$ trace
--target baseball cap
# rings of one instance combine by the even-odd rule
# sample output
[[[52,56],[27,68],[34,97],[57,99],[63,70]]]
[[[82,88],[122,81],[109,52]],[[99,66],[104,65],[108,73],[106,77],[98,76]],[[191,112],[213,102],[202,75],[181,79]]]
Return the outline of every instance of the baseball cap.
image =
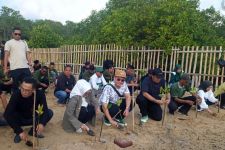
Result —
[[[101,72],[102,73],[103,72],[103,68],[101,67],[96,67],[96,72]]]
[[[152,70],[152,75],[154,75],[160,78],[164,78],[164,75],[160,68],[156,68]]]

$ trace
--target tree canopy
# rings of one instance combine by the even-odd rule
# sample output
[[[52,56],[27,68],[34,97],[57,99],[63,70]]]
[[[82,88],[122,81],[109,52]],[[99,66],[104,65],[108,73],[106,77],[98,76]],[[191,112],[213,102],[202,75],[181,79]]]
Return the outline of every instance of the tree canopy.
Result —
[[[137,46],[147,46],[167,49],[171,49],[171,46],[193,46],[197,45],[202,46],[225,46],[225,17],[222,15],[212,7],[205,10],[199,10],[199,0],[116,0],[109,0],[109,1],[104,9],[99,11],[92,11],[90,16],[78,23],[67,21],[64,26],[62,23],[50,20],[39,20],[33,21],[24,19],[19,12],[7,7],[2,7],[0,11],[0,39],[9,39],[11,30],[15,26],[20,26],[23,30],[23,35],[28,41],[30,47],[57,47],[64,44],[116,44],[124,46],[132,45]]]

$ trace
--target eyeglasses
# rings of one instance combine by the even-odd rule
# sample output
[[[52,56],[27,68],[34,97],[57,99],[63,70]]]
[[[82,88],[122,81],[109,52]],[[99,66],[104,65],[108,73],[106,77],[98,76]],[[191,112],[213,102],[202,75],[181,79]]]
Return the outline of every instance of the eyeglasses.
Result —
[[[125,81],[125,79],[117,78],[117,81],[120,82],[120,81],[123,82]]]
[[[15,36],[18,36],[16,35],[21,36],[21,33],[14,33]]]

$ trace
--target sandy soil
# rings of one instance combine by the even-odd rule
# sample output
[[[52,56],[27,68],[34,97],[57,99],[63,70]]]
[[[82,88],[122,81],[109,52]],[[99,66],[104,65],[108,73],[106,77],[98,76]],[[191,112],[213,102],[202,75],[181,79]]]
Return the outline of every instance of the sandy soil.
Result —
[[[198,113],[198,117],[196,119],[194,107],[189,113],[190,119],[188,120],[181,120],[177,119],[177,115],[173,116],[166,114],[165,124],[162,127],[161,122],[150,120],[142,126],[139,126],[139,108],[135,106],[135,129],[133,133],[132,128],[132,114],[127,118],[128,128],[121,131],[121,130],[110,127],[103,126],[102,139],[106,140],[106,143],[102,143],[98,142],[101,123],[101,115],[97,115],[97,124],[93,129],[96,133],[96,137],[91,137],[84,133],[81,134],[69,133],[64,132],[61,126],[62,119],[65,108],[55,105],[55,99],[51,90],[47,93],[48,103],[49,107],[54,111],[54,117],[46,127],[44,135],[45,135],[45,139],[40,139],[40,149],[45,150],[81,150],[95,149],[108,150],[121,149],[113,143],[115,137],[120,137],[132,140],[134,145],[126,149],[155,150],[181,150],[179,149],[188,150],[225,150],[225,144],[224,140],[225,136],[224,132],[225,130],[225,111],[221,110],[219,114],[215,117],[208,114],[206,111]],[[31,149],[22,142],[16,144],[13,142],[14,134],[10,127],[0,127],[0,150],[26,150]],[[217,112],[217,108],[211,105],[211,109],[215,112]],[[26,127],[25,130],[28,131],[30,127]]]

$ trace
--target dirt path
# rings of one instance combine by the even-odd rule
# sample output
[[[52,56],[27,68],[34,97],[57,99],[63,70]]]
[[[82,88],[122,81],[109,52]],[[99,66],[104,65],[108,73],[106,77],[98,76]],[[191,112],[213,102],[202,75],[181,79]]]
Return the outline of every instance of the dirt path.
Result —
[[[195,117],[195,113],[194,109],[189,112],[190,120],[180,120],[168,114],[164,126],[161,126],[161,122],[157,122],[152,120],[149,121],[140,128],[138,117],[139,109],[136,105],[135,110],[135,133],[131,132],[132,126],[132,118],[131,113],[127,120],[128,125],[128,129],[123,131],[110,127],[103,126],[102,138],[106,140],[106,143],[102,144],[98,140],[101,122],[100,120],[101,116],[100,114],[97,118],[97,123],[95,128],[93,128],[97,135],[96,137],[91,137],[84,133],[79,135],[74,133],[69,134],[63,131],[61,124],[65,107],[60,107],[55,105],[55,99],[52,94],[52,90],[47,93],[48,103],[49,107],[54,111],[54,117],[47,126],[44,133],[45,137],[44,139],[40,139],[40,144],[43,149],[48,150],[81,150],[95,149],[108,150],[121,149],[113,143],[114,137],[123,137],[133,141],[133,146],[126,149],[155,150],[194,150],[225,150],[225,144],[224,140],[225,136],[224,132],[225,130],[225,110],[221,110],[219,114],[215,117],[211,116],[206,112],[199,112],[197,120]],[[0,150],[26,150],[30,149],[22,142],[16,145],[13,141],[14,135],[12,130],[8,127],[0,127]],[[213,111],[217,112],[217,107],[212,106]],[[28,131],[29,127],[25,130]]]

